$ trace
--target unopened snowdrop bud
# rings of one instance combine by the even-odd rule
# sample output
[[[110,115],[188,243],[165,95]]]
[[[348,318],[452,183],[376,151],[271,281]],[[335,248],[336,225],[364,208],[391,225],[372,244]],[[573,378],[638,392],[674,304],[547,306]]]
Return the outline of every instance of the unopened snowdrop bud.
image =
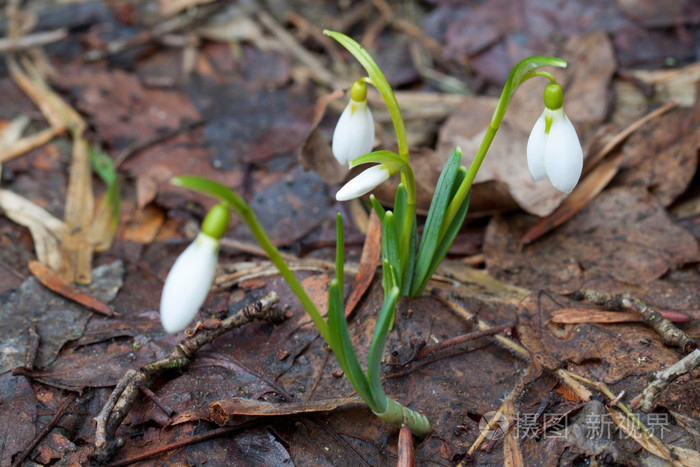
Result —
[[[209,212],[202,223],[202,229],[192,244],[186,248],[173,265],[166,279],[161,296],[160,311],[161,322],[166,332],[171,333],[176,333],[183,330],[191,323],[207,296],[215,274],[219,245],[219,241],[223,236],[228,226],[230,215],[228,207],[223,204],[215,205]]]
[[[338,120],[332,139],[332,152],[340,164],[347,164],[354,159],[370,152],[373,148],[375,132],[373,118],[367,104],[367,88],[364,80],[358,80],[353,85],[350,92],[350,101]]]
[[[530,135],[527,146],[527,159],[529,169],[535,181],[548,177],[553,186],[559,190],[568,193],[572,191],[580,178],[583,162],[583,151],[574,127],[564,113],[562,105],[563,97],[561,86],[553,82],[546,87],[544,96],[545,108],[544,112],[536,122]]]
[[[388,168],[381,164],[370,167],[365,170],[347,183],[337,192],[336,197],[337,201],[347,201],[364,195],[368,193],[385,181],[392,175]]]

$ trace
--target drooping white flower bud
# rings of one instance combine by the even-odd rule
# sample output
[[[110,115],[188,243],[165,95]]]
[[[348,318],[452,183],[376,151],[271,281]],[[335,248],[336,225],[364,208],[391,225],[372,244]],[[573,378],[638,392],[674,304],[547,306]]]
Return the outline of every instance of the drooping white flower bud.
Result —
[[[208,214],[202,224],[202,230],[191,244],[182,252],[173,265],[166,279],[163,287],[160,305],[160,316],[163,327],[167,333],[176,333],[183,330],[191,323],[207,296],[213,280],[216,268],[220,238],[224,235],[229,221],[229,210],[224,204],[214,206]]]
[[[568,193],[572,191],[580,178],[583,162],[583,151],[574,127],[564,113],[562,106],[561,87],[557,84],[549,84],[545,92],[545,110],[535,124],[529,138],[527,146],[527,160],[529,169],[535,181],[548,177],[553,186],[559,190]]]
[[[382,164],[378,164],[365,170],[347,183],[337,192],[336,197],[337,201],[347,201],[364,195],[368,193],[385,181],[391,176],[390,170]]]
[[[354,159],[370,152],[373,148],[375,132],[373,118],[367,104],[367,91],[365,81],[359,80],[353,84],[350,94],[350,101],[338,120],[332,139],[332,152],[340,164],[348,164]]]

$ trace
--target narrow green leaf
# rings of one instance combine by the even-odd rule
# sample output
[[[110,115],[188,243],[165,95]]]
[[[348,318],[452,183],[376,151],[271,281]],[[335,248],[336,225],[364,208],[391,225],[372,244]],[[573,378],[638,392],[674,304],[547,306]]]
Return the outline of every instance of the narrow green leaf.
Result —
[[[347,365],[347,361],[344,348],[342,344],[342,328],[338,320],[344,319],[343,301],[341,296],[339,300],[337,291],[338,287],[337,281],[333,280],[329,286],[328,293],[328,322],[329,338],[327,342],[331,349],[335,354],[341,368],[346,371]],[[349,380],[352,377],[348,376]]]
[[[470,191],[460,207],[452,222],[446,231],[437,248],[428,272],[422,282],[415,287],[415,293],[411,296],[418,297],[422,294],[428,282],[437,268],[444,258],[460,230],[467,213],[470,199]]]
[[[384,216],[386,211],[385,210],[377,200],[375,196],[374,195],[370,195],[370,200],[372,207],[376,213],[379,219],[379,220],[383,222]]]
[[[90,146],[89,151],[90,158],[93,169],[103,181],[106,185],[110,185],[116,182],[116,173],[113,162],[109,156],[103,151],[99,150],[93,146]]]
[[[388,291],[392,289],[395,285],[394,280],[393,281],[394,275],[392,271],[391,272],[391,267],[388,260],[382,259],[382,285],[384,292],[385,296],[387,295]]]
[[[407,198],[407,194],[405,186],[401,182],[397,187],[395,196],[393,213],[394,212],[395,223],[397,231],[397,236],[400,238],[402,234],[401,230],[402,230],[404,220],[404,216],[406,212]]]
[[[384,303],[378,317],[368,356],[367,367],[367,377],[371,392],[380,410],[374,410],[380,413],[385,412],[387,405],[387,398],[383,389],[380,375],[381,359],[385,346],[387,335],[394,319],[396,305],[399,294],[399,287],[393,287],[385,296]]]
[[[409,296],[414,278],[415,265],[416,261],[417,241],[417,225],[415,213],[414,214],[414,219],[409,242],[408,260],[405,269],[405,273],[402,280],[401,293],[402,296]]]
[[[90,146],[89,151],[90,160],[94,171],[107,186],[107,191],[104,198],[106,202],[111,210],[112,223],[118,223],[120,208],[120,199],[117,175],[112,159],[103,151],[98,150],[94,146]]]
[[[415,266],[413,282],[413,287],[415,290],[416,285],[422,283],[429,270],[434,253],[439,243],[439,237],[443,221],[453,188],[455,179],[461,158],[461,151],[457,148],[453,152],[443,169],[437,184],[428,214]],[[410,293],[413,297],[414,292]]]
[[[344,361],[338,360],[343,370],[353,386],[360,396],[375,413],[379,407],[373,397],[367,378],[361,368],[353,347],[350,338],[343,310],[343,304],[342,293],[339,289],[337,280],[333,279],[329,288],[329,302],[328,325],[330,333],[333,337],[334,345],[338,345],[339,351],[334,350],[337,356],[341,354]]]
[[[402,270],[402,259],[400,253],[399,241],[396,230],[396,226],[393,213],[390,211],[386,211],[382,225],[382,233],[383,247],[386,246],[386,258],[393,269],[398,275]],[[394,277],[394,281],[400,286],[399,277]]]
[[[336,222],[336,269],[335,273],[342,296],[344,289],[344,236],[342,218],[341,214],[338,212]]]

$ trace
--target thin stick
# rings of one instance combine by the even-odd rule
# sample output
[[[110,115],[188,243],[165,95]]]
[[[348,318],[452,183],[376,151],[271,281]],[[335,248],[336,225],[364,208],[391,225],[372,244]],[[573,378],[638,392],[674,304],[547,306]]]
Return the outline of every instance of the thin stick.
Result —
[[[477,320],[477,325],[480,330],[487,330],[493,327],[487,322],[477,318],[475,314],[465,309],[460,303],[453,299],[448,294],[437,288],[433,288],[432,292],[434,296],[461,316],[470,321]],[[503,335],[495,335],[494,337],[497,341],[516,353],[525,358],[529,359],[530,355],[528,350],[519,344]]]
[[[425,357],[433,353],[462,344],[469,341],[492,335],[497,334],[514,327],[514,323],[507,324],[493,327],[488,329],[476,331],[445,340],[436,344],[424,345],[424,341],[420,341],[419,344],[423,348],[415,348],[414,343],[411,344],[415,349],[413,354],[405,361],[398,363],[392,363],[393,366],[405,366],[414,361]]]
[[[186,440],[180,441],[148,451],[128,459],[109,464],[110,467],[122,467],[134,464],[134,463],[146,460],[154,456],[162,454],[179,448],[211,439],[233,432],[242,430],[250,426],[261,423],[257,420],[235,426],[218,428],[203,434],[196,435]]]
[[[676,107],[679,103],[677,99],[672,99],[664,105],[646,115],[629,125],[609,141],[594,155],[586,159],[582,174],[584,175],[591,171],[598,161],[604,157],[635,131],[649,121]]]
[[[279,296],[273,291],[264,297],[223,320],[210,320],[204,325],[199,322],[191,335],[177,344],[165,358],[151,363],[138,370],[128,370],[119,382],[101,411],[93,420],[96,426],[95,439],[95,444],[98,449],[102,450],[107,447],[107,443],[131,409],[139,393],[139,385],[147,387],[163,372],[170,369],[178,369],[182,370],[188,366],[191,359],[199,348],[225,333],[254,320],[279,321],[283,319],[284,315],[277,307],[273,307],[279,300]]]
[[[173,415],[175,411],[164,403],[156,394],[147,387],[146,387],[140,380],[137,385],[138,389],[156,405],[162,411],[169,417]]]
[[[64,28],[56,30],[36,33],[16,38],[6,38],[0,39],[0,53],[13,53],[36,47],[40,47],[63,40],[68,36],[68,29]]]
[[[513,404],[513,401],[518,398],[524,387],[527,380],[527,376],[534,368],[530,366],[525,376],[519,381],[506,398],[494,416],[489,421],[487,428],[482,430],[478,438],[474,442],[467,453],[470,458],[482,443],[491,430],[496,427],[501,418],[502,413],[508,408],[508,404]],[[458,465],[461,467],[466,466],[465,461],[463,461]]]
[[[664,456],[666,461],[671,461],[676,458],[672,446],[668,446],[653,433],[624,403],[618,401],[615,405],[639,431],[642,437],[646,439],[652,445]],[[604,383],[593,381],[566,370],[561,370],[566,372],[570,376],[575,379],[595,387],[613,402],[617,397]],[[611,414],[615,412],[608,409]]]
[[[654,401],[668,385],[674,381],[679,377],[692,371],[700,365],[700,349],[696,349],[682,359],[666,369],[656,372],[653,379],[640,395],[635,398],[631,401],[632,408],[638,408],[644,412],[648,412],[652,410]]]
[[[613,310],[627,310],[635,312],[640,315],[646,324],[647,324],[659,334],[663,343],[667,345],[681,348],[685,353],[689,353],[697,348],[697,343],[684,332],[677,327],[669,320],[663,317],[660,313],[650,306],[626,292],[621,294],[608,294],[591,290],[587,290],[583,289],[574,293],[572,298],[579,299],[584,299],[600,306]]]
[[[41,441],[53,428],[59,421],[70,404],[75,400],[77,396],[75,393],[71,393],[63,402],[49,422],[24,450],[11,466],[13,467],[17,467],[21,465],[26,457],[28,456]]]

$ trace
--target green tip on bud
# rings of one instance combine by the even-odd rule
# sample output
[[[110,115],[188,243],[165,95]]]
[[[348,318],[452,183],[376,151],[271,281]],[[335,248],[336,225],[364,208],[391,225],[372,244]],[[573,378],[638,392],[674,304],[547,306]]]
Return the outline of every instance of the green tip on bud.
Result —
[[[367,87],[364,80],[358,80],[352,85],[350,92],[350,96],[353,101],[358,102],[362,102],[366,101],[367,97]]]
[[[211,208],[201,225],[201,231],[208,236],[217,240],[220,240],[224,235],[228,227],[230,216],[230,211],[228,207],[225,203],[220,203]]]
[[[560,85],[556,83],[550,83],[545,87],[544,96],[544,103],[547,109],[556,110],[562,107],[563,103],[563,91]]]

